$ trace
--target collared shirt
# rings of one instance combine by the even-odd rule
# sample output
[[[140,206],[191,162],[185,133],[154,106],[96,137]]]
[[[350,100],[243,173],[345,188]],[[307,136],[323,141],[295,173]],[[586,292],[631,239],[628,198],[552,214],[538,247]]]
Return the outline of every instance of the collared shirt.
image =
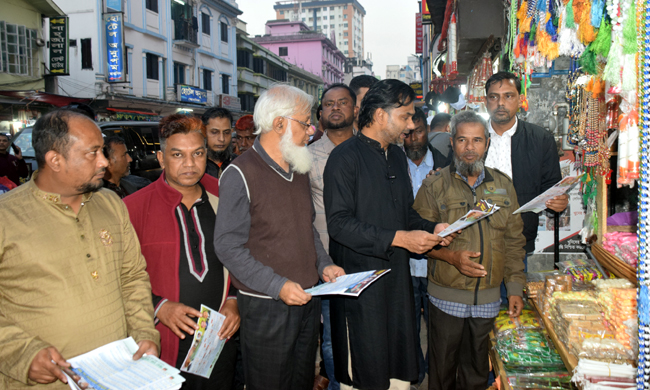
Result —
[[[482,183],[485,178],[485,170],[483,170],[479,175],[476,180],[474,184],[469,186],[474,190]],[[456,173],[469,185],[469,183],[468,178],[464,176],[457,170],[456,169]]]
[[[113,192],[104,189],[83,195],[80,209],[76,215],[71,207],[62,203],[60,195],[41,191],[33,180],[0,197],[0,270],[0,381],[13,389],[23,388],[19,382],[9,378],[19,378],[25,384],[31,360],[37,351],[52,345],[66,358],[79,355],[113,341],[132,335],[136,341],[151,340],[159,344],[159,334],[154,327],[149,277],[145,269],[146,264],[125,205]],[[60,383],[49,385],[54,389],[67,389],[67,385]]]
[[[434,168],[434,164],[433,155],[427,147],[427,152],[420,164],[421,165],[416,165],[413,161],[407,158],[413,191],[414,199],[417,195],[417,193],[421,186],[423,181],[428,173]],[[411,257],[409,261],[412,276],[419,277],[427,277],[427,260],[425,256],[418,255],[417,257]]]
[[[277,274],[270,268],[257,261],[244,246],[249,238],[251,221],[250,202],[246,185],[240,169],[231,164],[224,172],[220,180],[220,195],[219,212],[216,219],[214,245],[222,261],[226,263],[226,256],[222,256],[219,251],[228,248],[228,267],[231,272],[238,275],[237,279],[243,284],[274,299],[279,299],[279,293],[287,278]],[[244,153],[256,153],[278,174],[287,180],[292,180],[294,172],[289,168],[288,172],[281,167],[265,151],[257,137],[254,142],[252,149]],[[333,264],[331,259],[323,247],[318,231],[313,227],[315,248],[317,256],[316,264],[320,278],[324,268]],[[217,232],[228,232],[228,234],[217,235]]]
[[[113,191],[114,192],[122,199],[131,194],[121,185],[117,185],[107,180],[103,179],[103,187]]]
[[[308,146],[312,156],[312,166],[309,174],[312,193],[312,197],[316,214],[314,225],[319,234],[325,250],[329,253],[329,236],[327,230],[327,224],[323,200],[323,173],[328,159],[332,151],[336,146],[329,138],[326,132],[323,136],[312,144]]]
[[[438,299],[430,295],[428,295],[430,302],[439,309],[449,315],[459,318],[495,318],[499,312],[501,304],[501,300],[490,303],[479,305],[470,305]]]
[[[518,121],[516,118],[514,125],[500,136],[496,132],[492,127],[491,120],[489,123],[488,128],[490,135],[490,144],[485,164],[486,167],[497,169],[512,178],[512,162],[511,151],[512,137],[517,129]]]

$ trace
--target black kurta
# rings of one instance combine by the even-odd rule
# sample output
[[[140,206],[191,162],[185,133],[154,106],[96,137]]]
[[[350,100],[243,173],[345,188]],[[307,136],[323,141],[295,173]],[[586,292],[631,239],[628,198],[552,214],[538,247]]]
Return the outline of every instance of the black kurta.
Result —
[[[390,246],[397,230],[426,230],[433,233],[435,224],[423,219],[412,209],[413,197],[405,154],[398,146],[390,145],[385,152],[379,143],[360,133],[334,149],[329,158],[324,173],[324,202],[330,239],[330,254],[334,261],[348,273],[390,268],[391,271],[365,290],[358,298],[336,297],[331,299],[332,338],[336,377],[338,381],[362,389],[389,389],[389,378],[412,381],[418,380],[418,359],[419,337],[416,332],[413,293],[409,265],[409,251]],[[354,381],[348,375],[348,337],[346,331],[347,322]]]

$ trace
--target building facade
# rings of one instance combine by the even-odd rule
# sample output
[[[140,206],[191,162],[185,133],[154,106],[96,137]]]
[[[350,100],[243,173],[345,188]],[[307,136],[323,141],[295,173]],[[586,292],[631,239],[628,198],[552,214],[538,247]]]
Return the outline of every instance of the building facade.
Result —
[[[333,40],[347,58],[364,58],[364,20],[366,12],[362,5],[356,0],[321,0],[309,1],[287,0],[285,1],[277,1],[274,7],[276,14],[276,19],[287,19],[291,21],[302,21],[311,29],[322,33],[329,37],[335,34]]]
[[[268,89],[275,83],[286,83],[298,87],[318,100],[318,91],[322,88],[323,82],[320,77],[291,64],[265,47],[249,38],[246,29],[246,23],[238,19],[237,30],[237,59],[238,69],[237,73],[238,89],[238,96],[241,102],[241,108],[244,113],[252,114],[255,104],[261,93]],[[314,107],[314,116],[316,108]]]
[[[46,67],[44,58],[48,23],[47,18],[65,16],[63,10],[52,0],[33,1],[25,0],[11,0],[2,3],[2,12],[0,16],[0,91],[38,91],[43,92],[46,88],[46,77],[49,72]],[[14,133],[26,125],[31,125],[43,110],[51,109],[50,105],[43,106],[39,103],[27,104],[18,94],[15,98],[5,97],[0,98],[0,133]]]
[[[309,29],[306,24],[300,21],[292,22],[288,20],[274,20],[266,22],[266,34],[251,39],[255,42],[266,48],[286,61],[304,70],[321,78],[325,88],[331,84],[343,82],[345,56],[327,36],[316,31]]]
[[[107,119],[129,119],[128,113],[138,112],[143,115],[166,115],[180,111],[200,113],[209,106],[220,105],[238,111],[236,57],[236,17],[242,13],[234,0],[188,0],[184,1],[164,0],[106,0],[113,8],[108,8],[103,1],[81,2],[74,0],[57,0],[61,7],[70,16],[70,76],[58,76],[58,93],[73,96],[94,98],[93,107]],[[112,11],[123,12],[124,51],[120,61],[124,73],[122,79],[112,82],[110,78],[114,65],[107,39],[112,33],[106,19]]]

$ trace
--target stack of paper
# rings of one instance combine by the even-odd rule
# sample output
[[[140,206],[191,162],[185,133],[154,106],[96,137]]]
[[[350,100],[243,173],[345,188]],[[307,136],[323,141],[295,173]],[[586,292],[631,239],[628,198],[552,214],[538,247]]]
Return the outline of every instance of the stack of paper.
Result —
[[[383,270],[374,270],[345,275],[337,277],[336,282],[328,282],[306,290],[304,291],[314,296],[331,295],[342,295],[358,297],[361,293],[365,289],[383,275],[390,271],[390,269]]]
[[[103,346],[87,353],[68,360],[72,367],[72,371],[81,378],[79,385],[85,389],[106,390],[170,390],[179,389],[185,380],[180,374],[179,370],[167,364],[154,356],[147,355],[136,361],[133,360],[133,356],[138,349],[137,343],[130,337]],[[81,389],[68,375],[68,382],[72,390]]]

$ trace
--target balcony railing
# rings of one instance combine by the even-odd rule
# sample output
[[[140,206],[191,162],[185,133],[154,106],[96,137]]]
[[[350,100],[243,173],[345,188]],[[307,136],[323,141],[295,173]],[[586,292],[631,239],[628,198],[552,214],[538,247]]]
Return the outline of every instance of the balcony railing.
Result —
[[[174,19],[174,41],[180,41],[188,46],[195,47],[199,47],[198,40],[198,25],[195,20],[179,19]]]

